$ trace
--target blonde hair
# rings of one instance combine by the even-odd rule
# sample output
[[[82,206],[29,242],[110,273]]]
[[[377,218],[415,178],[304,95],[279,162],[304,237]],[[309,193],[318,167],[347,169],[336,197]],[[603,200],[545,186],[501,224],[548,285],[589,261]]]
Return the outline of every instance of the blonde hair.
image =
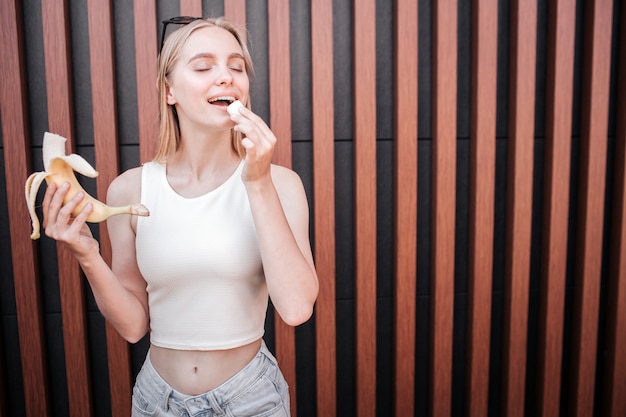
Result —
[[[159,142],[154,161],[163,162],[178,149],[180,141],[180,131],[178,119],[174,106],[167,103],[167,87],[169,83],[169,76],[173,67],[179,56],[181,50],[187,40],[195,30],[207,27],[218,27],[226,30],[232,34],[242,48],[246,72],[249,76],[253,75],[253,69],[251,57],[245,41],[244,32],[231,22],[223,18],[199,19],[181,27],[168,36],[159,55],[158,60],[157,86],[159,98],[159,113],[160,117],[159,128]],[[242,134],[231,129],[231,141],[233,149],[242,159],[245,155],[245,150],[241,144]],[[242,103],[250,109],[249,97]]]

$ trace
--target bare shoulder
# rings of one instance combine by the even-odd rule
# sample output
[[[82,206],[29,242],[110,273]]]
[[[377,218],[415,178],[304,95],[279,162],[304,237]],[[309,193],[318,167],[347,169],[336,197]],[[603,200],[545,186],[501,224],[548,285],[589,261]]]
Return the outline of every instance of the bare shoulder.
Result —
[[[124,172],[114,179],[109,186],[107,196],[107,203],[116,206],[136,203],[139,201],[141,194],[141,181],[142,167],[135,167]]]
[[[273,182],[284,210],[287,213],[288,217],[306,215],[308,212],[308,203],[306,194],[303,183],[299,175],[294,171],[286,167],[277,165],[272,165],[272,169],[271,173]]]
[[[293,170],[283,166],[279,165],[272,164],[271,169],[272,179],[279,193],[282,191],[287,192],[294,192],[299,191],[303,189],[302,181],[299,175]]]

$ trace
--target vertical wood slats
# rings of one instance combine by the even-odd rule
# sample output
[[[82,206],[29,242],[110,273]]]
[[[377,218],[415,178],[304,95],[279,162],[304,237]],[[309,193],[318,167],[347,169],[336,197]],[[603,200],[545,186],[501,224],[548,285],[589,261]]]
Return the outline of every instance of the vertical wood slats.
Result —
[[[550,3],[548,44],[547,109],[546,128],[542,260],[540,298],[540,319],[537,394],[537,415],[547,417],[559,415],[561,376],[563,322],[564,316],[565,282],[568,235],[569,184],[570,174],[573,64],[574,52],[575,0],[558,0]]]
[[[607,153],[612,22],[613,0],[596,0],[585,3],[585,29],[582,108],[582,126],[581,136],[578,229],[576,264],[576,286],[574,300],[572,357],[571,364],[570,414],[582,417],[592,415],[594,411],[595,382],[599,311],[604,219],[605,184]]]
[[[586,168],[580,170],[580,182],[577,235],[575,239],[581,245],[587,242],[587,246],[578,248],[576,269],[580,271],[575,284],[576,290],[581,292],[573,301],[574,312],[572,325],[574,342],[571,361],[565,364],[576,377],[573,382],[560,380],[564,315],[564,262],[567,245],[562,242],[575,238],[567,235],[567,212],[563,207],[569,208],[569,170],[564,167],[569,161],[571,146],[570,141],[572,77],[574,18],[572,4],[557,3],[552,12],[549,25],[553,45],[548,53],[550,73],[548,100],[546,163],[545,201],[543,226],[548,228],[543,241],[559,249],[555,251],[547,249],[542,254],[542,280],[548,282],[541,290],[540,341],[538,350],[540,366],[538,404],[530,404],[542,415],[559,415],[560,389],[568,389],[569,409],[585,416],[599,398],[594,398],[594,382],[601,384],[606,415],[622,415],[626,408],[625,353],[622,341],[626,333],[622,311],[626,303],[624,260],[626,255],[622,254],[626,234],[624,224],[624,165],[626,142],[624,109],[625,81],[619,81],[615,118],[617,122],[615,155],[616,159],[614,178],[616,190],[613,194],[615,220],[611,223],[612,239],[611,267],[607,306],[607,356],[604,373],[598,373],[605,378],[600,382],[593,381],[596,375],[595,347],[597,335],[601,333],[597,327],[598,287],[598,254],[593,252],[602,246],[602,238],[591,236],[602,229],[596,222],[603,221],[603,210],[593,204],[602,204],[606,153],[605,145],[607,114],[606,101],[599,104],[594,100],[608,100],[607,82],[602,74],[610,64],[610,57],[584,59],[583,96],[583,133],[581,143],[581,166]],[[507,416],[524,415],[526,353],[529,270],[530,265],[533,144],[536,33],[528,28],[536,28],[537,14],[535,2],[516,2],[512,6],[510,101],[507,179],[507,230],[504,334],[502,406],[502,414]],[[27,139],[29,135],[26,111],[24,69],[20,66],[21,52],[21,19],[18,2],[4,2],[1,7],[2,39],[0,68],[3,74],[0,106],[4,143],[5,169],[13,175],[7,175],[7,191],[12,251],[13,270],[16,277],[15,286],[22,359],[27,416],[49,415],[49,406],[44,342],[37,272],[31,266],[37,264],[35,247],[26,236],[30,231],[22,195],[23,180],[30,171],[30,146]],[[332,87],[333,59],[326,51],[332,48],[332,1],[311,3],[313,91],[314,215],[316,260],[320,277],[320,295],[316,309],[316,338],[318,415],[334,415],[336,411],[335,322],[334,295],[334,240],[330,243],[328,236],[334,234],[333,109],[324,105],[323,100],[332,102]],[[454,256],[453,222],[433,218],[433,239],[439,255],[433,255],[433,294],[431,347],[439,347],[439,351],[432,350],[431,399],[431,412],[436,415],[450,413],[452,364],[451,357],[452,307],[453,280],[448,278],[454,274],[450,256]],[[436,63],[434,67],[435,83],[433,104],[434,114],[435,147],[433,155],[434,176],[444,176],[433,180],[434,205],[433,216],[440,215],[440,207],[446,208],[447,219],[454,218],[454,196],[456,184],[451,182],[457,173],[441,167],[450,162],[457,148],[445,140],[453,129],[447,124],[457,116],[441,109],[447,106],[456,107],[456,92],[450,84],[456,84],[456,62],[448,65],[444,50],[438,50],[437,45],[454,46],[454,54],[457,46],[446,37],[456,37],[456,25],[452,34],[444,34],[442,30],[450,30],[450,22],[456,22],[456,14],[447,9],[449,3],[435,5],[435,42],[433,50]],[[106,123],[115,124],[115,114],[110,110],[115,103],[110,94],[115,84],[112,74],[98,72],[111,70],[108,52],[92,56],[91,71],[94,113],[94,137],[96,152],[96,165],[101,173],[97,188],[101,197],[106,190],[107,176],[119,169],[115,154],[116,141]],[[107,334],[113,415],[123,415],[129,405],[130,382],[119,383],[120,378],[130,377],[126,353],[122,353],[122,363],[114,363],[119,357],[115,352],[124,352],[128,347],[125,342],[116,347],[113,336],[120,338],[114,331],[111,335]],[[403,410],[413,406],[407,395],[410,390],[404,385],[405,393],[400,390],[401,380],[411,380],[412,364],[403,369],[400,360],[414,360],[401,352],[411,352],[410,335],[402,334],[400,325],[410,327],[410,318],[401,324],[400,311],[409,312],[398,304],[396,313],[395,378],[395,413],[403,416]],[[46,57],[54,55],[55,65],[45,64],[49,74],[59,85],[51,86],[51,81],[47,81],[49,97],[56,103],[71,97],[69,70],[58,63],[69,62],[64,55],[50,52],[52,48],[49,44],[46,48]],[[97,19],[110,20],[111,5],[90,1],[90,33],[97,32],[99,36],[90,35],[90,50],[98,49],[104,51],[110,46],[97,44],[102,41],[111,42],[112,33],[100,24],[108,24]],[[412,149],[413,143],[404,140],[410,135],[396,133],[397,142],[394,186],[398,189],[415,189],[412,168],[402,146]],[[375,130],[375,119],[355,116],[355,166],[375,154],[370,142],[363,141],[363,132],[370,136]],[[86,406],[80,396],[89,395],[88,386],[77,387],[78,381],[86,376],[72,356],[72,361],[67,361],[71,413],[82,415],[75,410]],[[365,319],[358,314],[360,341],[365,341],[363,328],[375,335],[375,278],[365,286],[358,284],[357,292],[361,305],[365,299],[373,319]],[[355,110],[360,115],[375,109],[375,102],[356,99],[365,95],[362,80],[372,74],[362,74],[362,64],[373,57],[373,46],[365,58],[361,54],[355,55]],[[416,266],[400,263],[411,259],[411,235],[397,226],[395,243],[398,248],[395,261],[396,277],[407,278],[398,271],[409,271]],[[376,378],[375,370],[357,370],[357,390],[361,399],[364,392],[374,393],[371,398],[372,409],[360,404],[359,416],[375,412]],[[74,311],[84,316],[84,307],[74,303],[82,299],[83,295],[73,283],[62,290],[64,319]],[[68,132],[59,132],[71,138],[71,103],[54,104],[55,113],[50,115],[50,130],[59,126],[68,125]],[[605,54],[610,50],[610,40],[605,39],[612,24],[611,19],[606,17],[594,25],[585,21],[584,37],[591,36],[591,28],[596,27],[596,32],[604,31],[597,42],[599,49],[594,51]],[[84,354],[84,323],[69,328],[64,336],[67,355],[73,355],[73,348]],[[400,115],[413,112],[409,98],[401,100],[398,89],[395,103],[397,107],[396,132],[400,132],[401,120],[405,129],[416,120],[406,120]],[[231,19],[245,24],[245,1],[225,0],[225,10]],[[152,154],[145,145],[155,141],[156,133],[148,136],[145,132],[150,123],[145,120],[140,123],[142,154],[142,160],[151,159]],[[154,89],[154,66],[146,69],[148,83],[142,86],[138,74],[138,101],[146,102],[140,95]],[[376,344],[363,346],[356,342],[357,365],[362,364],[364,355],[373,353],[374,361],[366,364],[369,368],[375,361]],[[355,170],[357,196],[363,196],[363,184],[375,184],[375,178],[363,177],[363,167]],[[48,43],[63,43],[69,39],[63,23],[45,33],[62,33],[62,37],[45,35]],[[404,203],[407,208],[417,203],[406,196],[407,200],[397,200],[395,209],[399,218],[403,213],[410,213],[412,209],[402,209]],[[274,49],[280,43],[288,45],[288,39],[277,39],[281,24],[270,23],[269,30],[276,30],[270,43]],[[411,280],[398,280],[395,295],[397,303],[406,303],[408,309],[413,308],[408,297],[401,301],[400,283],[412,286]],[[466,393],[466,398],[484,399],[486,392],[485,382],[467,383],[479,391],[476,396]],[[397,0],[395,31],[400,32],[404,15],[399,11],[403,1]],[[474,343],[472,335],[467,342],[467,347],[476,353],[485,339],[477,337]],[[361,30],[354,28],[355,45],[361,41],[372,41]],[[271,81],[272,95],[289,93],[273,90],[289,84],[282,81]],[[144,16],[147,3],[137,0],[135,16]],[[181,14],[196,14],[182,12],[187,7],[197,7],[200,2],[181,0]],[[478,173],[483,167],[472,165],[473,181],[486,177]],[[483,329],[471,319],[468,324],[469,332],[477,332]],[[269,7],[268,14],[269,19],[276,19],[282,11]],[[599,0],[595,6],[599,13],[612,8]],[[67,10],[67,5],[53,11],[44,12],[44,22],[60,10]],[[473,123],[481,121],[487,112],[476,109],[477,115],[472,118]],[[401,46],[398,37],[395,52],[413,50],[413,46]],[[476,142],[473,157],[490,162],[492,157],[478,158],[480,144]],[[362,268],[367,259],[358,254],[357,269]],[[272,119],[274,131],[287,124]],[[622,63],[619,69],[620,76],[625,80],[626,64]],[[156,114],[139,105],[140,115]],[[106,236],[102,236],[103,256],[107,256]],[[473,366],[469,355],[466,371],[473,375]],[[60,254],[61,269],[70,263]],[[147,45],[145,36],[136,40],[137,45]],[[395,56],[396,63],[403,59],[412,60],[410,56]],[[375,188],[366,190],[366,195],[375,197]],[[625,63],[623,48],[617,48],[618,54]],[[590,19],[599,15],[585,11],[585,16]],[[372,24],[358,25],[374,32]],[[585,54],[593,55],[588,45],[584,47]],[[66,97],[59,100],[57,91],[63,91]],[[44,4],[46,8],[57,7],[58,3]],[[358,211],[370,206],[357,203]],[[363,292],[373,290],[371,299]],[[366,88],[375,91],[375,82]],[[70,334],[79,334],[77,343]],[[399,242],[403,239],[409,242],[403,247]],[[288,59],[288,54],[273,58]],[[473,220],[474,228],[482,222]],[[483,75],[480,70],[474,69],[476,75]],[[556,192],[560,193],[552,200],[550,196]],[[279,342],[276,349],[282,349],[283,343]],[[375,162],[364,169],[375,168]],[[472,59],[475,65],[483,61]],[[67,307],[69,298],[74,304]],[[371,152],[364,156],[364,148]],[[375,273],[375,262],[370,272]],[[363,3],[354,3],[361,9]],[[396,73],[396,82],[402,77]],[[409,286],[407,292],[416,292]],[[376,214],[374,208],[368,215]],[[447,256],[447,261],[437,260]],[[355,10],[355,17],[362,10]],[[107,235],[103,228],[100,235]],[[472,404],[468,404],[468,409],[473,410]],[[279,104],[271,104],[274,110]],[[481,93],[487,92],[477,86]],[[482,29],[489,27],[477,24]],[[586,268],[593,272],[582,272]],[[409,254],[403,256],[400,250]],[[365,381],[360,379],[366,373]],[[82,390],[77,395],[75,389]],[[359,237],[365,236],[357,231]],[[452,183],[452,190],[447,188]],[[88,396],[87,403],[92,403]]]
[[[491,314],[491,297],[493,266],[494,209],[495,184],[496,94],[497,66],[498,0],[475,0],[472,6],[472,73],[470,169],[469,265],[467,335],[468,346],[466,384],[466,416],[483,416],[488,414]]]
[[[91,385],[89,374],[87,336],[84,291],[84,284],[80,269],[74,257],[64,244],[58,242],[57,247],[58,266],[67,379],[70,416],[88,416],[92,414]],[[42,13],[44,41],[44,55],[46,67],[46,83],[48,110],[48,128],[51,132],[60,134],[68,138],[68,152],[76,152],[73,135],[72,95],[70,61],[69,6],[65,0],[54,0],[42,3]]]
[[[120,172],[118,153],[116,99],[115,94],[115,78],[112,19],[112,1],[88,0],[88,14],[90,51],[100,51],[96,54],[90,54],[90,65],[94,139],[96,167],[99,173],[96,183],[99,201],[106,201],[107,187]],[[111,417],[125,417],[131,408],[131,399],[132,389],[130,355],[128,343],[123,339],[108,320],[105,324],[109,374]],[[111,247],[105,221],[99,224],[100,238],[100,250],[104,260],[111,266]]]
[[[203,16],[202,7],[202,0],[180,0],[180,16],[196,16],[198,17]]]
[[[291,168],[291,110],[290,67],[289,0],[268,0],[268,26],[269,82],[270,126],[277,138],[277,142],[274,152],[274,162],[281,165]],[[276,356],[286,380],[290,388],[291,405],[291,415],[295,417],[297,401],[296,393],[295,344],[295,332],[293,327],[286,325],[279,315],[275,314],[275,328]]]
[[[157,89],[155,88],[158,50],[157,42],[156,11],[156,2],[151,0],[134,0],[134,10],[135,58],[136,71],[137,97],[138,114],[137,114],[140,151],[140,163],[148,162],[154,158],[158,144],[158,114],[159,110]]]
[[[6,189],[8,208],[9,229],[11,241],[11,258],[14,276],[19,278],[14,281],[16,308],[26,416],[30,417],[47,416],[50,412],[50,391],[47,382],[48,376],[44,342],[43,309],[38,270],[32,266],[37,265],[38,261],[34,243],[27,237],[32,233],[27,208],[24,203],[24,180],[32,171],[32,164],[30,154],[30,135],[28,122],[26,80],[21,0],[1,2],[0,7],[0,70],[2,74],[0,81],[0,116],[2,123],[2,131],[5,171],[14,174],[6,177]]]
[[[227,18],[242,28],[246,27],[246,0],[224,0],[224,13]]]
[[[313,243],[316,267],[319,283],[319,292],[315,312],[316,336],[317,416],[335,417],[337,413],[336,380],[336,354],[335,261],[335,245],[334,138],[334,111],[333,36],[333,19],[332,0],[311,1],[312,99],[313,195],[313,220],[314,232]]]
[[[626,345],[624,341],[626,337],[626,47],[626,25],[622,24],[620,29],[621,33],[618,42],[622,46],[618,55],[618,76],[616,114],[615,155],[615,182],[613,192],[613,209],[611,237],[610,270],[608,288],[606,335],[606,360],[604,365],[605,387],[603,395],[599,398],[603,403],[603,415],[617,416],[626,415]],[[626,7],[621,7],[621,22],[626,22]]]
[[[268,28],[269,80],[270,95],[269,99],[270,109],[270,127],[278,139],[274,154],[274,162],[291,168],[291,156],[292,152],[291,139],[291,102],[290,65],[289,0],[268,0]]]
[[[396,25],[394,34],[395,72],[395,154],[395,240],[395,269],[394,273],[395,287],[394,324],[395,357],[394,372],[394,413],[397,417],[414,415],[415,377],[416,298],[417,214],[417,152],[418,128],[417,124],[418,96],[418,35],[416,22],[418,17],[418,3],[412,0],[396,1],[395,10]]]
[[[511,9],[510,91],[508,156],[506,231],[504,302],[503,351],[503,365],[502,414],[511,417],[523,417],[525,412],[526,356],[530,270],[534,156],[535,81],[536,63],[536,31],[527,28],[537,28],[537,3],[533,1],[517,1],[512,2]]]
[[[457,8],[457,2],[453,0],[442,0],[433,5],[433,64],[432,133],[433,137],[432,164],[432,215],[431,270],[430,285],[431,289],[430,376],[430,410],[432,416],[448,416],[451,411],[453,307],[454,286],[455,222],[456,156],[456,128]]]
[[[356,403],[357,415],[363,417],[376,415],[376,326],[376,95],[376,39],[376,9],[374,0],[358,1],[353,2],[353,40],[354,142],[354,162],[355,192],[354,197],[355,229],[356,341]]]

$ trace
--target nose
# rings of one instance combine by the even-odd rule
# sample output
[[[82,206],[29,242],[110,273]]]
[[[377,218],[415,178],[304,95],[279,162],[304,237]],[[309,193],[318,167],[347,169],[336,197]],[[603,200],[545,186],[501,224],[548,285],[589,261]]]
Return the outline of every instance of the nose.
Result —
[[[227,67],[221,67],[220,65],[220,71],[217,77],[216,82],[218,85],[228,85],[232,84],[234,79],[230,69],[226,66]]]

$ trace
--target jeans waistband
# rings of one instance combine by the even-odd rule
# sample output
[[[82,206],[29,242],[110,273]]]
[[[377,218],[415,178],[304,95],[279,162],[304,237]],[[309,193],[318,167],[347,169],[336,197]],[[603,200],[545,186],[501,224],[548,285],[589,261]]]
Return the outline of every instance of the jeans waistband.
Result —
[[[206,403],[208,401],[213,409],[218,412],[222,407],[242,394],[257,379],[262,375],[262,371],[266,364],[266,360],[276,363],[276,360],[267,347],[263,340],[259,351],[255,356],[245,367],[219,386],[207,392],[197,395],[188,395],[177,391],[166,382],[159,374],[151,363],[149,350],[143,366],[146,378],[144,381],[152,386],[156,392],[161,392],[163,395],[159,402],[162,409],[167,410],[170,399],[183,404],[188,408],[195,408],[194,404],[198,402]]]

